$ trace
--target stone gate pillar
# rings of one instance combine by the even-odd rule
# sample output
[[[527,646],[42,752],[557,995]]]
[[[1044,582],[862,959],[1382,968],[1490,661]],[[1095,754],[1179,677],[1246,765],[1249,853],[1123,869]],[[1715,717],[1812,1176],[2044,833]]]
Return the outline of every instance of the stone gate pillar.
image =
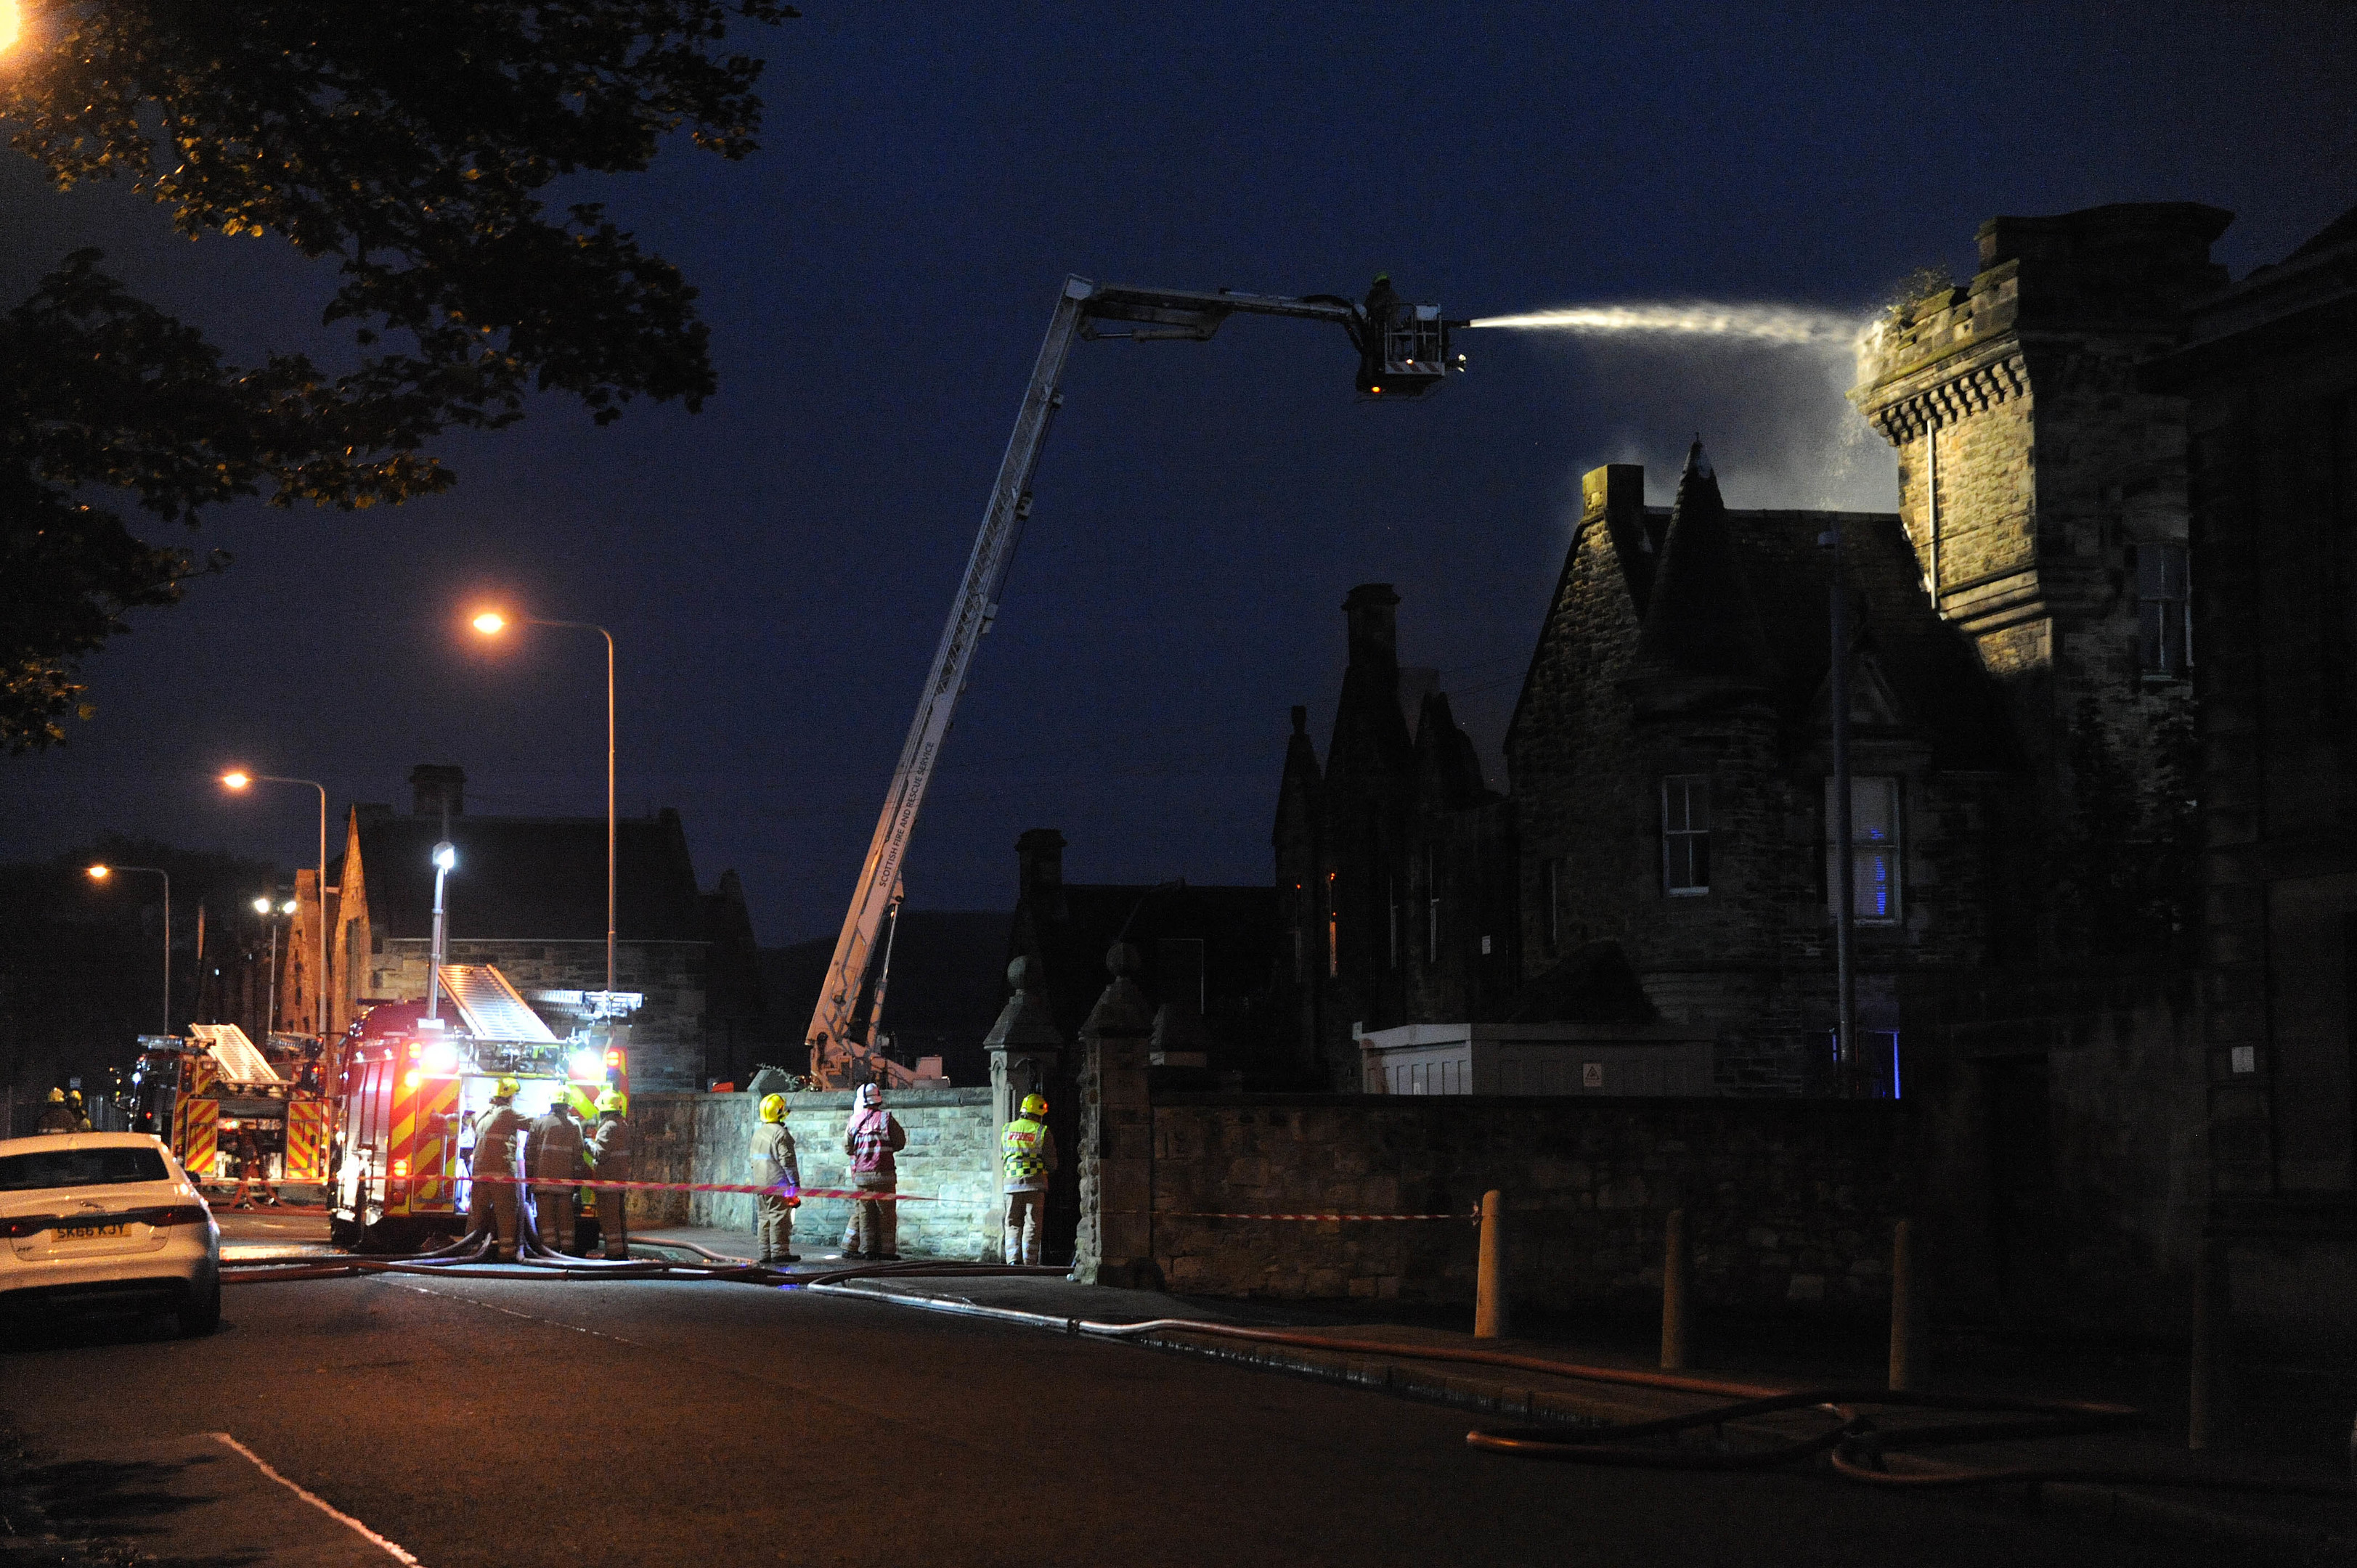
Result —
[[[1015,1117],[1025,1095],[1039,1092],[1051,1101],[1051,1118],[1055,1118],[1053,1086],[1064,1043],[1057,1030],[1045,994],[1033,987],[1041,978],[1039,960],[1018,956],[1007,965],[1006,975],[1014,993],[985,1038],[991,1071],[993,1138]],[[997,1209],[1002,1222],[1005,1213],[1003,1197]],[[1075,1156],[1066,1150],[1063,1156],[1068,1163]]]
[[[1161,1282],[1151,1254],[1152,1122],[1147,1087],[1148,1046],[1154,1011],[1133,977],[1142,965],[1138,949],[1125,942],[1114,945],[1105,958],[1112,979],[1081,1029],[1079,1082],[1081,1100],[1080,1149],[1081,1217],[1072,1279],[1083,1283],[1158,1289]]]

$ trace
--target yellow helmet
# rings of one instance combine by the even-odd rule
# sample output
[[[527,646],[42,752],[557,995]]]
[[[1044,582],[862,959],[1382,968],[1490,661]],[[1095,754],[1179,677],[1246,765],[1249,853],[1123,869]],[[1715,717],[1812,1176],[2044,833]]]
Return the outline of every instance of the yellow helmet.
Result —
[[[1026,1096],[1021,1102],[1021,1112],[1026,1118],[1036,1118],[1043,1116],[1049,1112],[1049,1103],[1042,1095],[1033,1093]]]
[[[492,1096],[494,1100],[511,1099],[520,1091],[520,1083],[513,1076],[502,1076],[496,1082]]]
[[[780,1093],[770,1093],[763,1098],[759,1105],[760,1119],[765,1122],[781,1122],[787,1116],[788,1103],[784,1095]]]
[[[65,1092],[60,1089],[53,1087],[48,1092],[48,1103],[61,1104],[65,1102]]]
[[[595,1107],[600,1114],[610,1113],[619,1116],[628,1114],[628,1096],[621,1091],[609,1089],[598,1096]]]

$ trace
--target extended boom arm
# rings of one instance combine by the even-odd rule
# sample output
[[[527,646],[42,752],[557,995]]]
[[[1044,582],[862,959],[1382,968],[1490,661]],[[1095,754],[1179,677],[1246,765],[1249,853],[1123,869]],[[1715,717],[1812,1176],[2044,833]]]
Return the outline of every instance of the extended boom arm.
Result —
[[[1068,278],[1050,321],[960,587],[933,660],[822,987],[807,1035],[813,1077],[828,1087],[841,1087],[858,1072],[899,1085],[912,1080],[910,1070],[881,1056],[871,1016],[865,1042],[855,1038],[862,994],[877,937],[900,880],[902,859],[978,645],[996,618],[1002,585],[1032,506],[1031,478],[1062,396],[1058,386],[1074,337],[1208,340],[1231,314],[1289,317],[1333,322],[1346,329],[1361,355],[1361,392],[1382,395],[1386,378],[1408,396],[1438,383],[1449,327],[1435,307],[1401,305],[1384,310],[1387,319],[1372,321],[1366,309],[1333,295],[1308,298],[1098,285],[1077,275]],[[1105,322],[1130,324],[1129,331],[1104,332]]]

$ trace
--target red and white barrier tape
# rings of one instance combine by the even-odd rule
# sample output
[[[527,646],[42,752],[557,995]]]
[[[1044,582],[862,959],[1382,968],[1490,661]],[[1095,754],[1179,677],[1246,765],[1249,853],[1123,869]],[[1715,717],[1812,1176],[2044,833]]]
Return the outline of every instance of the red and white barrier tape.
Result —
[[[862,1188],[854,1189],[796,1187],[780,1185],[680,1183],[509,1176],[427,1174],[392,1177],[371,1176],[371,1180],[390,1180],[410,1184],[472,1182],[557,1188],[588,1187],[593,1189],[725,1192],[805,1198],[838,1198],[884,1202],[939,1200],[934,1197]]]
[[[1157,1210],[1155,1218],[1209,1218],[1286,1221],[1359,1221],[1479,1220],[1478,1211],[1467,1213],[1249,1213],[1218,1211],[1182,1211]]]

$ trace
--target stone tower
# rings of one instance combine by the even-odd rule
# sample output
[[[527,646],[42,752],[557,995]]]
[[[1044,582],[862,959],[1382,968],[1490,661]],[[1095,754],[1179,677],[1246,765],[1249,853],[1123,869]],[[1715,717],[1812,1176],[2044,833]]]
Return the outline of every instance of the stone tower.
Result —
[[[2108,929],[2104,905],[2151,902],[2127,885],[2180,812],[2191,703],[2185,402],[2145,388],[2142,366],[2174,342],[2184,306],[2226,282],[2208,251],[2232,215],[2196,203],[2116,204],[2059,216],[1992,219],[1978,231],[1979,269],[1964,286],[1942,289],[1895,307],[1865,341],[1852,401],[1900,454],[1900,512],[1928,593],[2004,690],[2038,803],[2021,822],[2021,865],[2055,866],[2072,897],[2053,901],[2037,886],[2018,890],[2031,907],[2057,908],[2040,946]],[[2088,823],[2112,823],[2115,841],[2089,847]]]

